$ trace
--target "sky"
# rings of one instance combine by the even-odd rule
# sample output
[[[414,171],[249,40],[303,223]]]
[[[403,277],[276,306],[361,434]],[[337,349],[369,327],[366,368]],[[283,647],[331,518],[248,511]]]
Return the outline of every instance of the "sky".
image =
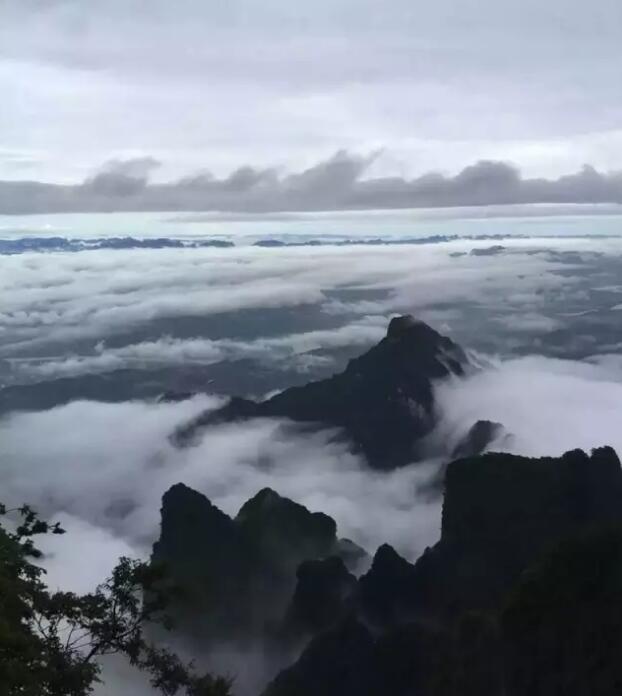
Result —
[[[310,168],[344,150],[353,159],[372,157],[363,177],[417,177],[432,171],[451,176],[483,159],[516,165],[525,178],[552,178],[575,173],[588,163],[604,174],[622,167],[622,6],[618,0],[520,0],[439,0],[433,3],[408,0],[320,0],[308,5],[281,0],[238,0],[220,1],[112,0],[85,3],[78,0],[1,0],[0,7],[0,179],[76,184],[109,170],[110,162],[139,161],[155,182],[171,181],[209,171],[220,180],[242,166],[275,169],[280,176]]]
[[[506,430],[493,447],[533,456],[611,444],[622,452],[619,423],[622,398],[622,239],[622,1],[613,0],[317,0],[308,4],[287,0],[0,0],[0,457],[2,502],[28,503],[68,528],[70,543],[52,540],[45,559],[51,585],[84,592],[102,579],[120,554],[146,557],[157,534],[161,495],[180,479],[206,494],[229,515],[266,484],[309,507],[334,515],[340,532],[372,551],[387,540],[411,560],[438,539],[442,501],[427,489],[450,452],[477,419],[500,420]],[[380,340],[392,315],[412,313],[465,347],[475,368],[465,378],[435,384],[438,424],[426,463],[379,475],[327,432],[305,433],[271,420],[213,426],[189,449],[174,448],[169,437],[176,428],[235,393],[256,397],[333,373]],[[181,248],[112,248],[94,239],[130,235],[189,242]],[[124,675],[101,695],[134,693]],[[157,400],[167,390],[196,394],[177,404]],[[228,249],[190,245],[211,237],[236,243]],[[45,246],[51,236],[74,244],[71,251]],[[257,239],[301,243],[280,247],[254,246]]]

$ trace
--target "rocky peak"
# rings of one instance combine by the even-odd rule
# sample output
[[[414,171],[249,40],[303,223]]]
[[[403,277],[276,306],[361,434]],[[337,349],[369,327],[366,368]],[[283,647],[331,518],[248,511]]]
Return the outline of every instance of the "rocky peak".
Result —
[[[369,571],[359,579],[357,591],[357,604],[362,615],[374,625],[385,626],[406,620],[415,603],[416,582],[415,567],[401,556],[389,544],[384,544],[378,548]]]
[[[280,565],[298,565],[302,560],[323,557],[329,554],[336,545],[336,524],[332,518],[322,512],[310,512],[306,507],[280,495],[270,488],[264,488],[242,506],[235,520],[236,524],[266,558]]]
[[[384,340],[394,343],[401,342],[419,350],[435,351],[444,347],[456,346],[449,338],[442,335],[424,321],[416,318],[411,315],[403,315],[391,319],[388,326],[387,333]]]
[[[314,634],[327,629],[339,622],[345,615],[347,603],[356,585],[356,578],[349,573],[342,559],[333,556],[325,559],[304,561],[297,570],[297,585],[286,618],[286,626],[291,632]]]
[[[444,337],[428,325],[408,315],[391,319],[387,334],[378,344],[362,355],[351,360],[344,371],[329,378],[286,390],[263,402],[235,399],[222,409],[204,414],[176,434],[176,442],[188,442],[201,427],[217,423],[256,417],[276,417],[341,429],[354,451],[362,453],[373,468],[389,469],[408,464],[421,458],[420,442],[435,427],[433,381],[453,375],[462,375],[468,362],[465,352],[448,337]]]
[[[263,693],[262,696],[333,696],[376,696],[370,684],[370,677],[375,676],[371,669],[375,661],[374,642],[372,635],[365,625],[354,618],[350,617],[331,630],[318,636],[311,641],[298,661],[293,665],[279,674]]]
[[[211,503],[210,499],[182,483],[177,483],[164,493],[162,500],[161,515],[161,535],[159,545],[171,544],[178,547],[189,545],[205,543],[205,535],[216,538],[228,538],[234,531],[230,518]]]
[[[387,338],[398,340],[405,334],[423,327],[430,328],[422,322],[417,320],[411,315],[404,315],[391,319],[387,332]]]
[[[442,335],[426,323],[408,314],[391,319],[385,338],[363,355],[350,361],[349,369],[355,366],[359,369],[364,366],[368,370],[376,368],[406,371],[400,378],[406,378],[403,387],[408,390],[408,376],[418,376],[423,379],[428,380],[454,374],[462,374],[468,360],[463,350],[449,338]]]
[[[263,696],[305,696],[319,693],[337,696],[435,694],[492,696],[502,693],[514,696],[555,693],[576,696],[592,693],[609,696],[620,693],[622,630],[622,473],[619,459],[612,449],[606,446],[589,454],[577,449],[558,457],[531,458],[502,453],[473,456],[450,463],[447,473],[441,540],[411,565],[387,544],[379,547],[369,571],[359,579],[344,619],[343,605],[335,604],[336,627],[315,637],[294,664],[274,680]],[[327,568],[306,568],[302,575],[331,578]]]
[[[559,457],[532,458],[504,453],[492,453],[455,460],[446,469],[441,540],[415,563],[419,595],[417,599],[420,611],[433,606],[438,614],[455,614],[460,611],[493,607],[527,567],[564,540],[590,527],[620,523],[622,519],[622,471],[617,455],[610,447],[596,449],[590,456],[581,450],[573,450]]]
[[[622,494],[622,471],[618,457],[611,447],[595,449],[590,457],[582,450],[569,451],[560,457],[530,458],[508,454],[494,453],[453,461],[446,470],[442,531],[443,539],[469,546],[479,543],[509,543],[509,535],[520,534],[522,543],[530,547],[547,536],[556,538],[586,521],[607,521],[622,517],[619,501]],[[512,552],[517,554],[521,548],[516,548]]]
[[[268,488],[262,489],[242,506],[234,520],[213,505],[206,496],[180,483],[171,487],[163,496],[161,512],[161,534],[153,549],[152,561],[164,564],[171,582],[181,593],[175,616],[200,640],[250,638],[261,633],[267,624],[281,621],[296,585],[296,570],[301,563],[342,555],[347,563],[359,561],[365,552],[351,542],[336,539],[336,522],[325,513],[314,512]],[[323,565],[310,567],[311,576],[323,578],[324,591],[319,593],[326,603],[325,615],[336,606],[329,589],[333,581],[339,586],[350,581],[351,577],[340,557]],[[303,605],[306,600],[305,589],[310,584],[303,582]]]
[[[253,620],[253,609],[249,600],[251,580],[255,572],[256,560],[252,549],[233,521],[200,493],[182,484],[176,484],[165,493],[162,500],[160,539],[153,545],[152,562],[164,565],[167,580],[179,595],[174,607],[176,618],[186,630],[201,640],[210,640],[213,635],[226,636],[241,626],[247,627]]]

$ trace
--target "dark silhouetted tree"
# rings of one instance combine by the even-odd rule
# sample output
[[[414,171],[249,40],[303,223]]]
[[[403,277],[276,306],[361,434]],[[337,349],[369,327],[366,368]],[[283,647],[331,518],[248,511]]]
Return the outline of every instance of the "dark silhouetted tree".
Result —
[[[44,581],[45,570],[35,563],[42,555],[34,543],[34,537],[45,533],[64,534],[60,525],[44,522],[28,505],[10,511],[0,504],[0,517],[10,513],[18,519],[15,525],[0,525],[0,696],[83,696],[90,693],[100,674],[99,657],[120,653],[131,664],[147,674],[152,685],[166,696],[182,693],[192,696],[229,696],[230,680],[209,674],[197,675],[192,663],[186,664],[174,653],[153,643],[147,636],[146,629],[155,623],[171,629],[171,623],[166,614],[167,597],[161,591],[163,575],[162,568],[122,557],[109,577],[90,594],[80,595],[70,592],[50,592]]]

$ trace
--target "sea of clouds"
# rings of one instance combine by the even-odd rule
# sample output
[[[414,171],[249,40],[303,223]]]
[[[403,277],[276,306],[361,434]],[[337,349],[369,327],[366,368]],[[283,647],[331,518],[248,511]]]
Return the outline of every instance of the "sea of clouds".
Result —
[[[383,337],[390,316],[412,312],[469,348],[480,369],[436,385],[439,425],[433,438],[447,453],[478,418],[502,422],[507,434],[492,447],[529,455],[555,455],[574,447],[588,448],[609,444],[622,451],[622,367],[615,330],[621,288],[615,283],[622,243],[614,239],[504,240],[502,250],[488,254],[490,242],[458,241],[410,247],[352,247],[129,250],[122,252],[103,250],[80,254],[24,254],[0,259],[0,360],[11,383],[114,372],[125,367],[212,365],[247,357],[273,370],[286,361],[307,370],[310,380],[326,352],[348,348],[360,353]],[[219,507],[233,516],[245,500],[267,485],[314,510],[321,510],[336,518],[340,535],[351,538],[371,552],[387,541],[412,561],[440,536],[441,502],[427,486],[445,462],[439,456],[391,473],[373,472],[329,432],[304,432],[283,421],[261,420],[209,428],[195,447],[176,449],[168,438],[175,428],[207,408],[216,408],[226,397],[203,394],[179,403],[74,401],[45,411],[6,413],[0,420],[0,499],[12,505],[29,502],[48,518],[62,523],[69,535],[43,541],[50,585],[86,592],[103,579],[121,554],[146,559],[159,531],[160,497],[179,480],[206,494]],[[250,333],[232,330],[214,338],[199,326],[204,318],[275,309],[299,312],[313,306],[309,326],[299,321],[296,329],[272,326],[268,320]],[[571,352],[560,357],[545,351],[548,338],[558,334],[566,347],[573,345],[579,326],[587,353],[580,361]],[[197,335],[164,333],[163,322],[181,317],[197,319]],[[124,692],[110,685],[114,679],[129,688],[123,668],[116,664],[108,673],[110,693]],[[332,323],[320,327],[318,315]]]
[[[49,348],[51,360],[43,370],[64,372],[82,369],[76,347],[91,340],[95,355],[94,369],[126,363],[158,359],[192,359],[195,350],[211,362],[219,349],[241,350],[239,346],[189,343],[187,355],[174,335],[123,345],[124,351],[105,352],[106,342],[136,327],[181,316],[199,318],[241,311],[319,305],[325,314],[357,317],[354,327],[347,332],[355,343],[362,322],[375,324],[392,312],[409,311],[435,318],[432,308],[442,307],[451,313],[451,306],[466,301],[498,311],[506,320],[511,314],[531,326],[541,317],[539,310],[553,292],[571,299],[577,280],[567,272],[598,246],[600,253],[618,256],[621,248],[619,240],[559,239],[518,239],[503,243],[504,253],[473,255],[472,251],[486,252],[491,246],[490,241],[456,241],[418,246],[289,248],[185,249],[140,250],[37,254],[3,257],[0,278],[0,359],[19,360]],[[383,293],[383,298],[344,300],[334,294],[343,289]],[[329,343],[347,340],[347,335],[330,332],[307,339]],[[551,250],[576,256],[562,259],[552,254]],[[297,337],[291,338],[293,352],[300,351]],[[261,342],[250,345],[249,350],[254,352]],[[267,345],[267,353],[279,346]],[[376,319],[364,319],[365,315],[376,315]],[[548,318],[548,327],[556,325]]]

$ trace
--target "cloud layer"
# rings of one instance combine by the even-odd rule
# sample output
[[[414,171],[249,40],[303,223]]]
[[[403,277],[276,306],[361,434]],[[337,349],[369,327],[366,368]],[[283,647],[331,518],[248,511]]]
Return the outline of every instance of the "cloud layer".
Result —
[[[283,422],[267,420],[211,427],[196,448],[176,450],[167,439],[176,425],[221,402],[216,398],[199,397],[179,404],[77,402],[45,412],[9,415],[0,421],[1,486],[3,499],[11,504],[32,503],[46,516],[58,516],[72,533],[73,543],[51,538],[47,546],[51,582],[83,590],[121,554],[146,555],[158,532],[159,501],[164,491],[179,480],[203,492],[227,513],[234,514],[245,500],[267,485],[315,510],[322,510],[336,518],[341,535],[350,537],[371,551],[386,540],[412,559],[438,537],[440,517],[439,501],[417,493],[437,470],[439,462],[432,461],[390,473],[372,472],[328,432],[306,433]],[[440,423],[434,437],[448,451],[477,418],[501,421],[512,437],[495,443],[493,447],[532,456],[553,455],[574,447],[588,448],[609,444],[622,451],[619,423],[622,399],[622,368],[619,356],[584,362],[535,357],[494,362],[477,374],[440,383],[436,390]],[[75,548],[80,548],[80,564],[91,570],[76,572]]]
[[[167,439],[175,427],[217,400],[202,398],[180,404],[159,404],[130,403],[110,405],[91,402],[78,402],[42,413],[16,414],[0,421],[0,457],[4,463],[1,478],[3,499],[32,502],[46,515],[62,514],[78,536],[93,540],[93,546],[84,548],[84,554],[105,554],[110,562],[118,551],[130,548],[143,556],[158,533],[160,497],[172,484],[181,481],[205,493],[228,514],[235,514],[243,502],[267,485],[313,509],[331,514],[338,521],[340,535],[352,538],[372,551],[387,539],[412,558],[436,538],[439,529],[438,502],[416,498],[417,485],[435,472],[432,465],[380,475],[369,470],[342,445],[331,441],[331,433],[304,434],[271,420],[210,428],[198,447],[178,451]],[[82,425],[78,430],[70,426],[78,416]],[[58,562],[53,568],[62,575],[64,566]],[[91,573],[77,580],[82,584],[92,577]],[[70,567],[59,581],[68,582]],[[55,543],[56,549],[66,548],[62,541]],[[93,567],[101,570],[101,559]],[[115,432],[114,443],[110,439],[110,432]]]
[[[590,363],[566,360],[557,360],[534,355],[523,358],[497,362],[488,369],[473,375],[464,380],[451,380],[439,386],[436,393],[439,411],[443,416],[443,423],[436,435],[441,438],[461,431],[476,419],[481,418],[501,422],[511,436],[507,441],[496,444],[496,449],[533,456],[555,456],[568,449],[578,447],[588,450],[603,445],[610,445],[622,453],[622,434],[618,426],[622,413],[622,374],[619,355],[609,359],[600,358]]]
[[[270,351],[308,352],[315,347],[345,345],[350,341],[361,343],[376,336],[381,319],[368,319],[340,333],[311,334],[259,342],[243,347],[235,342],[213,344],[212,339],[181,344],[173,331],[163,329],[163,322],[179,317],[194,318],[197,334],[182,337],[186,340],[202,338],[201,319],[238,311],[277,308],[321,307],[323,320],[334,316],[333,329],[341,316],[351,324],[353,317],[408,311],[417,313],[446,304],[468,302],[502,308],[506,317],[509,308],[523,312],[529,309],[531,325],[538,322],[537,311],[552,295],[559,296],[577,283],[570,271],[581,270],[581,252],[595,248],[591,240],[520,240],[508,240],[503,254],[474,256],[466,252],[475,247],[486,249],[491,242],[458,241],[408,247],[334,247],[263,249],[259,248],[134,250],[124,252],[100,251],[83,254],[40,254],[5,257],[0,282],[0,356],[14,360],[51,355],[44,346],[65,345],[61,352],[69,371],[81,368],[70,354],[79,355],[87,340],[93,369],[140,360],[168,359],[177,363],[182,357],[212,362],[221,355],[254,354]],[[159,322],[157,336],[98,348],[96,343]],[[605,253],[618,254],[618,240],[599,240],[597,246]],[[548,252],[552,245],[560,252],[573,252],[568,259]]]
[[[202,173],[169,183],[149,183],[149,173],[160,165],[156,159],[149,157],[108,162],[97,174],[76,185],[60,185],[29,181],[0,181],[0,214],[132,211],[204,211],[257,212],[341,210],[495,205],[499,204],[572,203],[622,203],[622,172],[603,173],[588,165],[578,172],[555,179],[523,178],[516,167],[501,161],[480,161],[451,176],[432,172],[413,178],[369,176],[368,169],[375,159],[340,151],[331,157],[300,172],[283,175],[272,169],[261,169],[249,165],[238,168],[225,178],[217,178],[208,173]]]
[[[413,311],[466,344],[488,339],[492,351],[506,356],[517,349],[542,352],[549,337],[557,335],[565,352],[577,342],[599,355],[583,362],[533,356],[515,359],[478,356],[487,367],[475,375],[437,385],[441,423],[434,437],[448,452],[474,421],[483,418],[501,421],[512,436],[494,447],[531,455],[558,454],[568,448],[611,444],[621,452],[622,364],[618,355],[617,310],[619,305],[620,241],[615,239],[504,239],[502,249],[489,254],[490,241],[459,240],[432,245],[369,248],[364,246],[268,249],[255,248],[98,251],[86,254],[26,254],[2,259],[0,333],[1,355],[29,380],[91,374],[130,366],[202,364],[245,358],[270,364],[304,364],[318,358],[317,351],[361,348],[382,336],[392,311]],[[0,491],[10,504],[28,502],[66,527],[70,535],[44,542],[50,584],[84,592],[102,578],[120,554],[145,557],[158,530],[159,498],[169,486],[181,480],[203,492],[230,514],[264,485],[336,518],[340,531],[371,550],[386,540],[412,559],[439,536],[440,500],[430,499],[425,486],[441,464],[438,460],[388,474],[372,472],[326,432],[312,434],[269,420],[210,428],[196,448],[176,450],[167,439],[176,425],[221,402],[217,397],[202,396],[177,404],[75,402],[43,412],[9,414],[0,420]],[[151,692],[114,663],[107,666],[105,693]],[[198,334],[162,332],[162,326],[191,316]],[[285,330],[270,311],[286,312],[298,330]],[[248,334],[236,333],[254,310],[260,314]],[[223,317],[239,318],[238,329],[222,329]],[[247,666],[253,655],[237,656],[227,664]]]

